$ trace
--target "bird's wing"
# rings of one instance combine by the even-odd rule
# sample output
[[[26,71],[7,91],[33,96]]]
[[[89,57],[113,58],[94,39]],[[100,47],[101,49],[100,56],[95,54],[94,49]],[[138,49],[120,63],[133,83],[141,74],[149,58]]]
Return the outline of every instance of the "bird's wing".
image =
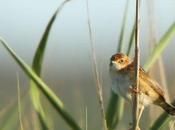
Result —
[[[166,96],[165,95],[164,92],[161,88],[159,84],[155,81],[151,79],[151,77],[146,73],[148,72],[144,72],[146,71],[141,67],[139,69],[139,78],[141,78],[144,82],[145,80],[145,84],[146,83],[156,92],[162,97]],[[127,70],[127,72],[130,71],[131,73],[130,72],[130,77],[134,82],[133,78],[134,80],[134,63],[133,65],[134,62],[131,63],[131,64],[126,67],[124,71],[126,72]]]
[[[143,79],[145,82],[149,84],[149,86],[161,96],[164,97],[165,96],[164,92],[158,83],[150,78],[150,76],[146,73],[142,67],[140,67],[140,76],[139,77]]]

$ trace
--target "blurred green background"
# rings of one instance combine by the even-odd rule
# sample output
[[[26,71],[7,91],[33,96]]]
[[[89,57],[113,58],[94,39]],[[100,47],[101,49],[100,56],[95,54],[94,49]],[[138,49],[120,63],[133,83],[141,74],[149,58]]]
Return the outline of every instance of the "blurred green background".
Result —
[[[54,92],[60,96],[66,107],[80,124],[80,126],[85,126],[85,112],[87,107],[88,121],[88,129],[98,129],[101,127],[101,123],[98,100],[96,94],[95,82],[93,78],[92,67],[92,61],[87,23],[86,0],[72,0],[62,10],[55,21],[48,40],[42,71],[42,77],[47,84],[49,84]],[[0,35],[6,39],[10,45],[27,63],[31,65],[33,56],[39,41],[48,22],[56,9],[62,1],[54,0],[50,1],[48,0],[42,1],[44,0],[5,0],[7,1],[0,0]],[[109,59],[112,54],[116,52],[124,13],[124,9],[126,5],[126,0],[89,0],[89,8],[93,34],[95,41],[95,51],[97,58],[98,68],[103,89],[105,108],[106,108],[109,100],[110,92],[110,82],[108,72]],[[156,38],[157,42],[175,20],[175,0],[143,0],[141,7],[141,63],[143,64],[145,59],[151,51],[150,44],[151,39]],[[0,46],[0,100],[0,109],[1,125],[5,119],[2,115],[4,114],[17,98],[17,82],[16,73],[19,73],[19,77],[21,94],[25,93],[29,88],[29,80],[26,76],[8,54],[2,46]],[[175,37],[165,50],[162,55],[170,100],[172,101],[175,97],[175,83],[174,79],[175,73],[175,58],[174,60],[175,52],[174,50],[175,46]],[[22,114],[23,123],[26,129],[30,130],[35,128],[35,121],[36,115],[33,113],[34,109],[28,95],[25,105],[25,110]],[[42,97],[46,109],[50,112],[49,117],[53,119],[53,125],[54,129],[60,129],[65,130],[70,129],[49,104],[43,95]],[[124,42],[128,43],[135,16],[135,8],[134,0],[129,0],[128,13],[125,30],[125,35]],[[125,103],[124,119],[119,124],[118,129],[123,130],[128,128],[131,121],[131,111],[129,103]],[[144,113],[142,124],[143,128],[151,122],[148,121],[151,112],[147,109]],[[157,71],[154,72],[154,77],[159,82],[161,82]],[[153,110],[161,111],[154,115],[157,116],[162,112],[160,108],[157,107]],[[19,126],[18,120],[15,126],[14,124],[14,129],[17,130]],[[12,115],[11,114],[11,119],[17,120],[18,118]]]

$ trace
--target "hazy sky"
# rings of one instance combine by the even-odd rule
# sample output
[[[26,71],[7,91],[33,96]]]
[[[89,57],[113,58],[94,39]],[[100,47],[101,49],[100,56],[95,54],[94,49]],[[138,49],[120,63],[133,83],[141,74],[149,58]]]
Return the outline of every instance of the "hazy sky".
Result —
[[[0,35],[4,37],[15,50],[25,59],[30,61],[37,45],[40,39],[44,29],[49,19],[62,1],[58,0],[0,0]],[[48,56],[56,60],[63,57],[67,58],[73,56],[78,57],[82,59],[83,56],[88,57],[90,52],[89,37],[87,23],[86,0],[71,0],[63,9],[57,18],[52,29],[49,39],[48,50]],[[93,33],[97,55],[101,56],[104,58],[108,59],[111,54],[115,52],[121,27],[124,9],[126,4],[126,0],[89,0],[89,6],[90,16]],[[175,0],[154,0],[150,0],[153,7],[155,27],[156,29],[156,36],[158,40],[161,37],[172,23],[175,22]],[[151,16],[148,12],[149,0],[143,1],[142,1],[141,11],[141,40],[142,44],[141,47],[143,51],[147,45],[149,41],[149,21],[148,16]],[[134,20],[134,0],[129,0],[128,16],[127,21],[125,39],[123,40],[127,43],[130,35]],[[7,55],[3,53],[0,57],[3,58],[2,55]]]
[[[40,38],[41,34],[49,19],[55,10],[61,2],[60,0],[22,0],[0,0],[0,19],[1,17],[0,26],[0,35],[5,37],[8,41],[18,49],[20,47],[25,49],[26,47],[33,48]],[[119,34],[122,20],[123,13],[126,2],[126,0],[89,0],[90,14],[91,19],[94,32],[94,36],[97,40],[97,44],[102,41],[108,41],[111,43],[107,43],[114,45],[110,42],[116,42]],[[73,42],[75,42],[79,45],[84,44],[79,40],[85,40],[88,38],[87,21],[86,4],[86,0],[73,0],[67,4],[56,21],[52,32],[50,40],[58,40],[61,42],[65,42],[69,41],[73,46]],[[172,22],[174,22],[175,18],[174,12],[175,12],[175,0],[154,0],[155,19],[157,30],[157,36],[162,35]],[[148,20],[148,7],[147,1],[143,1],[142,6],[142,30],[145,36],[147,32]],[[128,11],[127,30],[130,30],[133,24],[134,14],[134,0],[130,0],[129,9]],[[144,39],[144,36],[141,38]]]
[[[50,73],[57,71],[63,74],[63,78],[67,73],[67,71],[84,74],[84,72],[90,69],[90,59],[91,54],[89,41],[89,37],[87,23],[86,0],[71,0],[63,9],[57,18],[52,29],[49,39],[44,63],[44,68],[49,68]],[[47,24],[49,19],[62,1],[56,0],[0,0],[0,35],[4,37],[8,42],[24,60],[30,63],[33,55],[44,29]],[[121,27],[124,9],[126,4],[126,0],[89,0],[89,6],[90,16],[94,39],[95,39],[95,48],[99,65],[102,70],[104,66],[106,72],[107,69],[109,57],[115,52]],[[153,0],[150,0],[154,10],[154,19],[157,39],[159,39],[173,22],[175,22],[175,0],[155,0],[153,5]],[[0,81],[9,78],[14,79],[17,66],[14,62],[2,47],[0,47],[0,61],[2,61],[0,69]],[[147,47],[149,40],[149,21],[148,16],[151,16],[148,12],[148,0],[142,0],[141,23],[141,47],[143,51],[147,51]],[[126,31],[124,42],[127,43],[134,20],[134,0],[130,0],[129,4]],[[174,56],[174,44],[172,42],[165,51],[164,55]],[[175,62],[170,59],[166,60],[173,62],[170,64],[175,65]]]

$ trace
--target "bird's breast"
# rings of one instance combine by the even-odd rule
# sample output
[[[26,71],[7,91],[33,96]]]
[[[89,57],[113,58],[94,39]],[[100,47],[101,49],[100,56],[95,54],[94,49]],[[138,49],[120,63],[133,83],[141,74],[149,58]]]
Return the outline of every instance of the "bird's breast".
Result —
[[[132,85],[132,81],[131,81],[129,76],[127,75],[125,75],[117,73],[111,73],[112,84],[112,88],[113,92],[121,96],[127,100],[131,100],[132,96],[132,89],[131,91]],[[153,101],[151,97],[149,95],[145,94],[145,91],[147,90],[144,90],[145,86],[144,88],[145,84],[144,86],[143,82],[140,82],[139,89],[140,87],[141,92],[139,94],[139,102],[145,106],[149,105],[149,104],[153,103]],[[153,91],[149,91],[150,93]],[[147,86],[146,88],[148,88]]]
[[[131,86],[131,82],[129,76],[116,73],[114,76],[113,74],[111,78],[112,80],[112,89],[115,93],[120,95],[126,99],[129,100],[127,99],[131,99],[131,92],[130,94],[129,90]]]

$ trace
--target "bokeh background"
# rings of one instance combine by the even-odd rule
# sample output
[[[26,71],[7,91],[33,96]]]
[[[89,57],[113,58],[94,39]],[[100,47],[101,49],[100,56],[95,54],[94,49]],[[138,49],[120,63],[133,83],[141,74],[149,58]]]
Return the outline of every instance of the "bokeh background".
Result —
[[[87,21],[86,0],[71,0],[63,9],[58,16],[51,31],[48,42],[42,73],[43,78],[61,98],[64,102],[67,108],[83,127],[85,123],[85,111],[87,108],[88,116],[88,129],[99,129],[101,125],[99,106],[96,94],[95,81],[93,78],[92,67],[92,53],[90,48],[90,44]],[[0,36],[4,37],[10,45],[27,63],[31,65],[32,59],[38,43],[49,20],[62,1],[60,0],[7,0],[0,0]],[[125,8],[127,0],[89,0],[89,9],[93,35],[95,42],[95,52],[97,57],[98,67],[103,88],[105,107],[107,107],[110,94],[110,82],[108,72],[109,57],[116,52]],[[143,64],[151,50],[149,44],[153,36],[158,42],[161,37],[175,20],[175,0],[142,0],[141,9],[141,62]],[[13,101],[17,99],[17,73],[19,74],[21,94],[26,92],[29,88],[29,80],[2,46],[0,46],[0,112],[8,108]],[[174,68],[175,64],[175,37],[162,54],[169,95],[171,102],[175,97],[175,80],[174,82],[175,70]],[[134,0],[129,1],[128,15],[126,23],[124,42],[128,43],[135,16],[135,8]],[[30,119],[35,117],[31,114],[33,110],[31,101],[29,95],[23,115],[23,122],[27,129],[34,129],[35,121]],[[61,128],[65,130],[70,129],[54,110],[54,109],[47,104],[47,100],[43,97],[46,103],[46,108],[48,108],[50,112],[50,116],[54,122],[53,125],[55,129]],[[125,109],[124,118],[120,123],[118,128],[121,130],[128,128],[131,121],[131,109]],[[148,120],[142,120],[142,126],[149,124]],[[159,76],[154,77],[161,83]],[[158,110],[162,113],[161,109],[156,107],[154,110]],[[148,116],[149,110],[148,110],[143,114]],[[17,129],[19,124],[18,123],[13,129]],[[130,104],[126,103],[126,107],[128,108]]]

